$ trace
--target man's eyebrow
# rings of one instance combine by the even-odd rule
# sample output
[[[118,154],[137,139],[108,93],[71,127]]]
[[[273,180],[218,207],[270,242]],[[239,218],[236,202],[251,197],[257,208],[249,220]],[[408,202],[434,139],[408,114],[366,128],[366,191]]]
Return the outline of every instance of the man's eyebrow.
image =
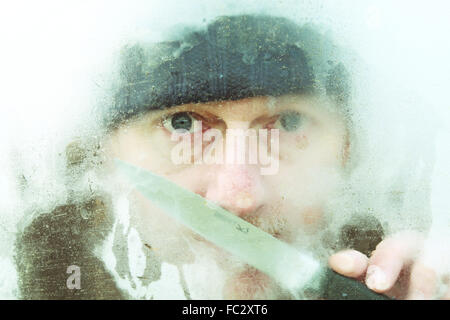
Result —
[[[156,118],[160,117],[169,116],[181,112],[195,113],[208,118],[214,118],[219,119],[220,117],[215,113],[209,111],[207,110],[215,107],[212,105],[202,105],[201,106],[197,105],[198,106],[192,105],[185,105],[169,107],[161,110],[152,110],[147,113],[153,117],[151,118]]]

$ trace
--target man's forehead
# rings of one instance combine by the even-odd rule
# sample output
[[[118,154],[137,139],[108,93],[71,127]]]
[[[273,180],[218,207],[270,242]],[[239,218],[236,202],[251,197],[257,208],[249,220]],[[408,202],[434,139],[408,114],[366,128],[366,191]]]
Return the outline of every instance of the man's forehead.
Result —
[[[307,114],[318,116],[333,113],[336,109],[328,99],[307,95],[285,95],[280,97],[264,96],[247,98],[236,100],[230,100],[185,104],[171,107],[160,110],[153,110],[148,112],[146,116],[151,118],[155,118],[165,114],[174,114],[178,112],[191,112],[213,117],[225,119],[232,121],[251,121],[260,116],[270,116],[275,115],[285,110],[295,110]]]
[[[254,97],[236,100],[213,101],[213,102],[187,104],[178,106],[174,106],[166,109],[166,112],[173,113],[181,111],[187,111],[201,113],[210,113],[220,117],[224,115],[230,115],[235,117],[235,120],[245,120],[245,118],[252,118],[252,114],[268,113],[276,109],[276,103],[274,98],[265,96],[263,97]]]

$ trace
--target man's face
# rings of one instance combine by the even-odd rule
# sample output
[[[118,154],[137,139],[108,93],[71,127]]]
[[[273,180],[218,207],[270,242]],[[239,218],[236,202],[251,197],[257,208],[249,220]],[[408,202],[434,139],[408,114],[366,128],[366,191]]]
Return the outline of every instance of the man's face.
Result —
[[[282,240],[295,244],[297,236],[308,230],[314,230],[321,218],[323,204],[332,191],[345,161],[347,146],[347,131],[344,119],[331,104],[307,96],[286,96],[278,98],[260,97],[231,101],[181,105],[164,110],[153,111],[117,129],[110,137],[111,155],[161,175],[186,188],[222,206],[231,212],[252,223]],[[133,199],[132,220],[144,242],[152,246],[163,258],[177,264],[193,260],[192,243],[207,243],[192,232],[183,227],[136,192]],[[249,141],[241,151],[246,153],[245,163],[227,162],[226,158],[231,148],[226,149],[229,129],[253,129],[258,133],[260,129],[268,129],[268,140],[258,146],[258,152],[268,152],[278,164],[268,173],[262,174],[261,168],[271,166],[267,163],[249,164]],[[212,143],[202,138],[212,129],[216,129],[223,137],[223,161],[207,164],[194,159],[199,152],[205,154]],[[180,140],[174,141],[172,137],[175,129],[185,129],[184,138],[192,142],[192,155],[187,163],[178,164],[174,156],[174,149],[180,146]],[[201,130],[194,126],[194,121],[201,121]],[[273,152],[279,146],[279,154]],[[196,142],[198,150],[193,150]],[[272,130],[279,131],[277,135]]]

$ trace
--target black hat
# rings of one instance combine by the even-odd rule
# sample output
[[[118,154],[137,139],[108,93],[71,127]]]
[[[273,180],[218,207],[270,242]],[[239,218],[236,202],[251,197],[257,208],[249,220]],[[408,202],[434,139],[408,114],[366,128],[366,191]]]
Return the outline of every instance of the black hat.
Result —
[[[301,27],[284,18],[265,16],[244,15],[220,17],[207,26],[205,30],[188,32],[180,40],[147,45],[141,43],[123,48],[121,57],[120,84],[115,96],[113,110],[109,110],[107,117],[109,125],[115,125],[127,119],[151,110],[185,104],[225,100],[235,100],[258,96],[278,96],[286,94],[316,94],[321,92],[334,97],[341,104],[346,104],[349,94],[348,75],[344,66],[338,57],[339,51],[328,38],[320,34],[308,25]]]

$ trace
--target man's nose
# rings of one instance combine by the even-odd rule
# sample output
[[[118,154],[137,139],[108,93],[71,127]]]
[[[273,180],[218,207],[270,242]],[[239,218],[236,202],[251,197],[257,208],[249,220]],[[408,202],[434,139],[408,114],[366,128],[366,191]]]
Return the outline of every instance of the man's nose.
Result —
[[[240,165],[232,164],[226,164],[218,167],[209,184],[205,197],[226,209],[240,216],[251,213],[261,206],[264,196],[264,192],[262,184],[261,177],[257,168],[244,164]]]

